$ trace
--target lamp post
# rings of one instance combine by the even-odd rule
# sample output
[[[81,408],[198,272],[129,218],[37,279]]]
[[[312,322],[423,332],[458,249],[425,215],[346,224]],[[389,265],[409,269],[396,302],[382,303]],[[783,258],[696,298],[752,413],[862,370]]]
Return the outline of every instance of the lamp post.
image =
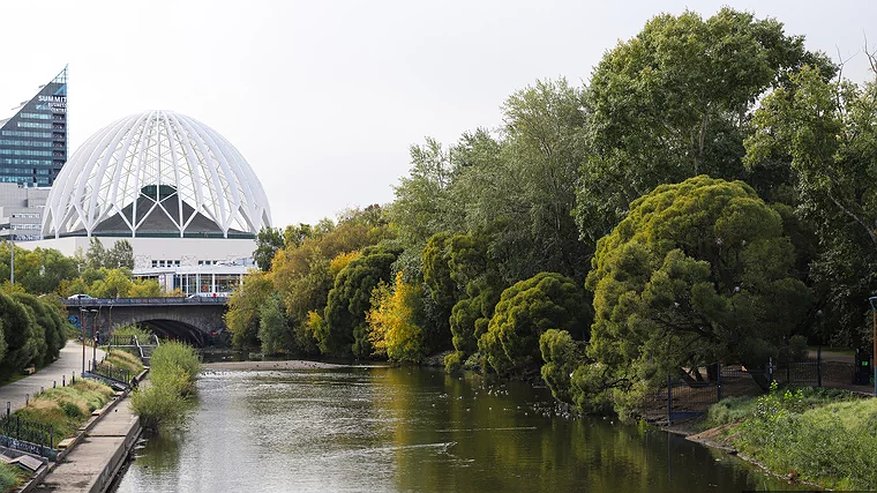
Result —
[[[10,263],[10,284],[14,286],[15,278],[14,280],[15,257],[15,251],[14,234],[10,232],[10,248],[11,252]],[[11,224],[10,227],[11,230]]]
[[[873,331],[872,336],[873,340],[872,355],[871,361],[874,383],[874,395],[877,396],[877,296],[871,296],[869,300],[872,310],[872,315]]]
[[[86,329],[87,315],[89,312],[97,314],[97,309],[86,309],[80,306],[80,313],[82,348],[82,368],[81,373],[84,373],[86,370],[86,336],[87,338]],[[96,323],[96,314],[93,323],[93,328]],[[80,302],[81,305],[81,299]]]
[[[82,346],[82,363],[81,374],[85,373],[85,364],[86,357],[85,338],[86,340],[85,324],[86,318],[85,313],[87,313],[86,309],[81,306],[81,298],[79,301],[80,305],[79,309],[80,315],[81,336]]]

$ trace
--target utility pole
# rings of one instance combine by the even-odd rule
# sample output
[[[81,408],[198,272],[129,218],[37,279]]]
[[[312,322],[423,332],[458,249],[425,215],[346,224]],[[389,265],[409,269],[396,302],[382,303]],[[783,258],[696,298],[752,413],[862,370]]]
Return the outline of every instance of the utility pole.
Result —
[[[15,252],[14,235],[12,232],[12,227],[10,224],[10,247],[11,251],[10,272],[10,284],[14,286],[15,278],[14,280],[15,257]]]

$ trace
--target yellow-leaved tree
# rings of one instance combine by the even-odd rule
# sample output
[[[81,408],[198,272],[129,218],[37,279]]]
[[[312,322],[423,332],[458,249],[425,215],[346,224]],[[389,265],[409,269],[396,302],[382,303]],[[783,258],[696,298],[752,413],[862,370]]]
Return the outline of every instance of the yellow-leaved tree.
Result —
[[[369,338],[375,350],[375,354],[381,356],[385,355],[391,360],[399,362],[419,362],[425,355],[423,320],[423,290],[419,285],[404,282],[403,273],[398,272],[392,287],[382,282],[372,291],[371,308],[367,315],[370,332]]]

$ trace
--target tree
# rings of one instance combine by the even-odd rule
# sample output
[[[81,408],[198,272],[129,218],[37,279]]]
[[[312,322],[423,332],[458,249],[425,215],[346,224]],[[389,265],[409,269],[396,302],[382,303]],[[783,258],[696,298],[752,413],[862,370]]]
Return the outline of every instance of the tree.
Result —
[[[594,294],[595,317],[587,354],[603,366],[602,379],[623,393],[644,391],[664,381],[668,375],[718,362],[741,362],[754,369],[767,360],[778,340],[792,332],[809,307],[810,297],[806,286],[790,274],[795,257],[790,239],[784,235],[781,216],[762,201],[751,187],[740,181],[731,182],[699,176],[674,185],[662,185],[632,203],[627,217],[599,242],[587,286]],[[693,372],[692,378],[700,378],[700,374]]]
[[[541,377],[551,391],[554,398],[562,402],[573,403],[573,392],[571,388],[571,378],[574,372],[585,360],[585,347],[583,341],[576,341],[566,330],[549,329],[540,336],[539,343],[540,352],[544,363],[541,369]]]
[[[276,294],[269,297],[266,301],[259,309],[259,324],[258,337],[261,342],[261,349],[262,353],[267,355],[290,351],[294,346],[292,333],[284,310],[280,299]]]
[[[827,298],[824,304],[834,326],[839,328],[832,333],[835,343],[859,343],[867,338],[866,306],[862,301],[877,291],[877,171],[874,164],[877,160],[877,78],[861,87],[844,79],[828,83],[819,70],[808,66],[791,76],[789,87],[779,88],[765,98],[753,121],[755,132],[746,142],[746,163],[753,169],[769,168],[776,161],[790,162],[797,178],[796,186],[800,199],[799,215],[812,223],[820,243],[820,250],[813,265],[813,276],[819,287],[826,291]]]
[[[414,363],[420,362],[427,353],[426,334],[424,323],[423,290],[419,285],[404,282],[403,273],[398,272],[392,287],[382,282],[372,292],[371,308],[367,314],[366,319],[369,325],[369,340],[377,355],[385,355],[392,361]]]
[[[395,188],[395,199],[389,211],[390,218],[399,233],[399,239],[413,250],[419,251],[431,236],[441,231],[459,229],[459,221],[462,217],[458,210],[459,204],[452,199],[450,189],[454,176],[454,170],[451,161],[451,152],[445,150],[436,139],[428,138],[423,146],[411,146],[410,151],[412,165],[408,177],[403,177]]]
[[[772,19],[758,20],[751,14],[724,8],[706,20],[690,10],[676,16],[665,14],[650,19],[638,35],[607,52],[593,72],[585,99],[588,121],[586,137],[590,153],[582,167],[576,217],[583,236],[594,242],[609,231],[625,213],[629,202],[663,183],[674,183],[699,174],[730,179],[744,178],[769,199],[791,180],[788,165],[747,173],[741,161],[752,112],[763,95],[787,84],[790,75],[807,63],[817,67],[822,77],[830,78],[835,69],[823,55],[806,51],[803,37],[785,35],[782,24]]]
[[[274,290],[271,274],[252,270],[248,275],[244,277],[243,284],[234,291],[228,301],[228,310],[224,316],[225,322],[232,334],[232,342],[235,347],[242,348],[255,348],[260,346],[258,338],[260,309]]]
[[[525,370],[537,368],[540,361],[539,337],[548,329],[564,329],[584,339],[589,319],[583,289],[570,279],[557,273],[542,272],[531,278],[519,282],[503,291],[487,329],[478,342],[479,349],[487,358],[488,363],[496,372],[503,374],[515,370]]]
[[[113,269],[102,268],[101,271],[103,278],[93,282],[89,288],[88,293],[92,296],[99,298],[117,298],[128,297],[134,283],[131,279],[130,271],[126,269],[113,268]]]
[[[284,236],[279,228],[264,227],[257,233],[256,240],[256,249],[252,255],[257,265],[261,270],[266,272],[271,270],[272,263],[276,253],[280,249],[284,247]]]
[[[131,284],[126,297],[137,298],[148,298],[161,297],[163,293],[157,280],[153,279],[136,279]]]
[[[89,241],[89,247],[85,255],[84,263],[86,268],[96,270],[106,266],[106,250],[101,241],[95,237],[91,237]]]
[[[106,251],[101,266],[112,269],[128,269],[130,270],[134,268],[134,258],[132,245],[127,240],[124,239],[116,241],[112,247]]]
[[[328,294],[324,317],[325,321],[317,335],[320,350],[324,354],[336,356],[345,356],[352,355],[359,358],[369,357],[373,351],[368,338],[368,326],[366,322],[366,314],[370,308],[372,292],[381,281],[388,282],[391,277],[391,267],[398,257],[401,249],[388,243],[363,249],[362,256],[348,264],[335,276],[332,288]]]
[[[48,338],[50,337],[54,338],[52,322],[39,300],[31,294],[20,292],[9,293],[15,301],[21,304],[28,313],[29,318],[33,321],[31,328],[30,340],[26,343],[33,349],[32,359],[35,366],[40,367],[47,362],[49,353]]]
[[[0,321],[3,329],[6,351],[0,367],[8,374],[23,369],[37,355],[37,348],[34,340],[35,322],[32,314],[20,303],[11,296],[0,291]]]

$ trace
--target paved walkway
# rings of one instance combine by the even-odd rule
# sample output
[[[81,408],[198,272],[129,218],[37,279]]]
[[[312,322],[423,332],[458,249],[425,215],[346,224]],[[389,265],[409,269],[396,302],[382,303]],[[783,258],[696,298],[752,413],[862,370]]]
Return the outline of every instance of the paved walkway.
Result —
[[[41,386],[46,389],[52,388],[54,381],[59,387],[62,383],[62,375],[69,382],[74,373],[79,378],[82,365],[82,346],[77,342],[71,340],[62,348],[58,359],[51,364],[41,369],[36,373],[0,387],[0,413],[5,413],[6,402],[10,403],[12,412],[25,406],[27,394],[31,396],[40,391]],[[86,347],[86,366],[92,357],[92,347]],[[97,360],[103,359],[103,351],[97,349]]]
[[[139,419],[130,408],[130,398],[124,398],[113,411],[108,413],[87,433],[83,442],[79,443],[61,463],[45,477],[42,483],[37,487],[37,491],[49,491],[61,493],[73,493],[100,492],[106,490],[139,435]]]

